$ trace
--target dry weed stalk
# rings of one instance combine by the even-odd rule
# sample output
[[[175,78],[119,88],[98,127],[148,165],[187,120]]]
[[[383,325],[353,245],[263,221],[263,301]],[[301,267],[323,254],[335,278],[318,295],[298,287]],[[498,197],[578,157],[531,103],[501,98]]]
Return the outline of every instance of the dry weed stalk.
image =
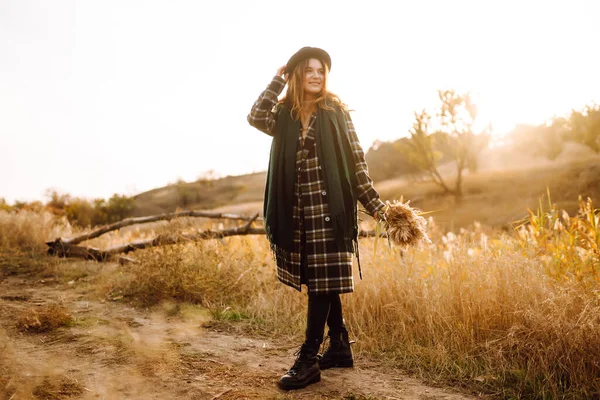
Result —
[[[542,257],[551,275],[559,278],[574,277],[579,280],[600,279],[600,209],[595,209],[591,198],[584,200],[579,196],[579,212],[571,218],[565,210],[560,210],[557,205],[552,203],[548,192],[548,198],[549,208],[545,210],[541,201],[537,211],[529,210],[529,215],[517,228],[518,236],[524,245],[532,245],[536,247],[543,253]]]

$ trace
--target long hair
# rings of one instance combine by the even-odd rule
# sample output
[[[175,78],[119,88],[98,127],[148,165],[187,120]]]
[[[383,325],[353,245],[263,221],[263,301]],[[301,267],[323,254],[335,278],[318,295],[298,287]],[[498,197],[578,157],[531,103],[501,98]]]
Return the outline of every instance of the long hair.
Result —
[[[290,75],[287,84],[287,90],[285,96],[278,102],[284,104],[289,109],[294,120],[298,120],[303,110],[304,85],[305,71],[309,63],[309,59],[305,59],[298,63]],[[316,107],[319,107],[325,110],[334,110],[333,106],[336,106],[346,111],[348,110],[346,106],[337,95],[327,90],[327,86],[329,71],[327,64],[319,59],[324,69],[323,88],[314,101]]]

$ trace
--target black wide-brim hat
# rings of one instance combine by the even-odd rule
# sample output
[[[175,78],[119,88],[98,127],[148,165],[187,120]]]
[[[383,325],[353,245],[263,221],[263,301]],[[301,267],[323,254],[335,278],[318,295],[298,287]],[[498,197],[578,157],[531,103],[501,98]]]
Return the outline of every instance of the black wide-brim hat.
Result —
[[[292,73],[299,62],[304,60],[313,58],[318,59],[325,63],[330,71],[331,69],[331,59],[328,53],[324,50],[319,48],[313,47],[303,47],[294,54],[288,61],[286,65],[285,73]]]

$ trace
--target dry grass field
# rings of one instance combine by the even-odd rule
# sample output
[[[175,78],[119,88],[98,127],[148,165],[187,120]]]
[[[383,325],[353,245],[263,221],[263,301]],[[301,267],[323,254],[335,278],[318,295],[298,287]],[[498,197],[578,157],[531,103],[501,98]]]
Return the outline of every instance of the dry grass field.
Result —
[[[132,253],[139,263],[122,265],[46,257],[44,241],[79,233],[64,221],[46,214],[0,212],[0,399],[129,398],[236,399],[240,398],[307,399],[460,399],[477,397],[539,399],[591,399],[600,397],[600,227],[598,163],[578,162],[539,170],[489,172],[467,177],[464,202],[455,206],[425,183],[382,182],[379,188],[384,198],[412,198],[417,207],[437,211],[428,224],[432,243],[405,250],[389,247],[381,239],[375,254],[373,239],[360,239],[364,280],[356,280],[356,292],[342,298],[357,360],[354,371],[325,371],[322,382],[291,394],[278,391],[274,383],[293,360],[292,353],[302,341],[307,296],[277,283],[268,244],[263,236],[234,237],[151,249]],[[88,244],[101,248],[161,233],[216,227],[211,221],[179,220],[146,227],[131,227],[96,239]],[[250,196],[236,206],[239,213],[256,207],[257,201]],[[513,229],[511,222],[522,218],[523,226]],[[543,197],[549,187],[552,203]]]

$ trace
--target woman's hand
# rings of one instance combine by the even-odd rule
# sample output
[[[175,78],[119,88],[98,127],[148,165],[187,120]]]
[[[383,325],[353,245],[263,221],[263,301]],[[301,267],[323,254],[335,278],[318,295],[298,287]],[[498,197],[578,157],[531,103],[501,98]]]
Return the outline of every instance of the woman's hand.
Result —
[[[284,65],[278,69],[277,72],[277,76],[281,76],[287,83],[288,79],[288,75],[290,74],[285,73],[285,70],[287,65]]]

